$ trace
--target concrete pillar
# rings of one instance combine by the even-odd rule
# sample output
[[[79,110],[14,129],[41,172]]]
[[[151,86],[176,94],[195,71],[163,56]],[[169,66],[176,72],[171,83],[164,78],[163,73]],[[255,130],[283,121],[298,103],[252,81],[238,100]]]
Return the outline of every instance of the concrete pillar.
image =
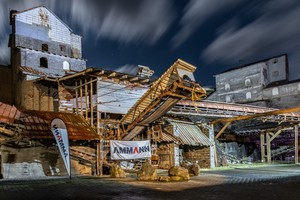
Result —
[[[266,161],[265,156],[265,136],[263,132],[261,132],[260,136],[260,140],[261,154],[261,162],[265,162]]]
[[[216,166],[215,159],[216,161],[216,148],[214,138],[215,137],[214,134],[214,129],[213,125],[211,125],[208,127],[209,131],[209,139],[210,141],[213,145],[210,146],[210,166],[211,168],[215,168]]]

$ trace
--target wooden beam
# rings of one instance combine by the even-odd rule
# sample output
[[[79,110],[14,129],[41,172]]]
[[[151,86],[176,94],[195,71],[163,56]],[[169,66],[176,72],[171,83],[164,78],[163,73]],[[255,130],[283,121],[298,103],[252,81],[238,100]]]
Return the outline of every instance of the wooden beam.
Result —
[[[271,164],[271,147],[270,134],[268,133],[266,133],[266,140],[267,154],[267,160],[268,164]]]
[[[238,121],[243,120],[247,120],[256,118],[265,116],[274,115],[278,115],[286,113],[297,112],[299,112],[300,110],[300,105],[299,107],[295,107],[286,109],[272,111],[268,112],[253,114],[254,115],[241,116],[230,118],[220,119],[210,122],[213,124],[228,122]]]
[[[83,117],[83,103],[82,105],[83,97],[83,91],[81,86],[80,89],[80,107],[81,111],[80,112]],[[82,85],[82,80],[80,80],[80,85]]]
[[[115,77],[116,76],[116,72],[112,72],[112,73],[107,76],[109,77]]]
[[[93,120],[94,122],[93,117],[93,105],[94,107],[93,102],[93,97],[92,99],[93,95],[93,82],[91,77],[89,83],[90,81],[90,110],[91,114],[90,121],[91,126],[94,128],[94,125]],[[95,80],[97,80],[96,78]]]
[[[87,122],[88,120],[88,104],[89,106],[88,97],[88,86],[87,88],[88,85],[86,83],[87,83],[87,79],[85,79],[85,84],[84,84],[85,92],[85,118]]]
[[[75,81],[75,85],[76,87],[75,91],[76,103],[76,114],[80,114],[78,112],[78,106],[79,108],[78,101],[78,90],[77,85],[78,85],[77,81]]]
[[[270,142],[272,142],[282,131],[283,130],[278,130],[275,134],[274,133],[270,139]]]
[[[138,77],[134,77],[130,79],[130,82],[138,81],[139,78]]]
[[[299,162],[299,154],[298,153],[299,149],[298,136],[299,134],[298,131],[299,133],[298,129],[298,125],[295,125],[295,164],[298,164]]]
[[[124,75],[119,78],[121,80],[129,78],[128,77],[128,75]]]
[[[221,135],[225,130],[231,123],[232,122],[227,122],[215,137],[214,140],[216,141]]]

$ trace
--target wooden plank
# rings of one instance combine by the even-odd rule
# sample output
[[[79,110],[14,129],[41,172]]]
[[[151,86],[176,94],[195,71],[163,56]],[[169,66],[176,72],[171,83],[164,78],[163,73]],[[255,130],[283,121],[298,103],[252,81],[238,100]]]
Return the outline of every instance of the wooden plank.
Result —
[[[76,103],[76,114],[80,114],[78,112],[78,106],[79,108],[78,101],[78,88],[77,87],[78,83],[79,82],[75,81],[75,85],[76,87],[75,91]]]
[[[88,99],[88,89],[87,85],[88,87],[87,83],[87,79],[85,79],[85,83],[84,87],[85,91],[85,118],[87,122],[88,120],[88,104],[89,106]]]
[[[93,110],[94,112],[93,105],[94,107],[93,102],[93,97],[92,99],[93,95],[93,81],[91,77],[90,79],[90,110],[91,114],[90,123],[93,128],[94,128],[94,125],[93,120],[94,122],[93,115]],[[95,80],[97,80],[96,78]]]
[[[268,164],[271,164],[271,147],[270,134],[268,133],[266,133],[266,137],[267,149],[267,160]]]
[[[82,105],[83,97],[82,83],[82,80],[80,80],[80,106],[81,112],[80,110],[82,117],[83,115],[83,103]]]

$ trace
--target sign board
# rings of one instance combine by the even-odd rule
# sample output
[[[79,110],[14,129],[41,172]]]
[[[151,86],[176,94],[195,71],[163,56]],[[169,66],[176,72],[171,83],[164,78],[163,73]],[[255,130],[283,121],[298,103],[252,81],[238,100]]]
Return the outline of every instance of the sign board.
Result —
[[[146,158],[151,158],[151,149],[150,142],[149,140],[143,141],[124,141],[114,140],[110,140],[110,144],[111,158],[113,160],[128,160]]]
[[[56,118],[52,120],[51,125],[51,130],[53,134],[58,146],[62,157],[65,165],[68,172],[69,176],[71,175],[70,164],[70,159],[69,144],[67,128],[65,124],[61,119],[57,118]]]

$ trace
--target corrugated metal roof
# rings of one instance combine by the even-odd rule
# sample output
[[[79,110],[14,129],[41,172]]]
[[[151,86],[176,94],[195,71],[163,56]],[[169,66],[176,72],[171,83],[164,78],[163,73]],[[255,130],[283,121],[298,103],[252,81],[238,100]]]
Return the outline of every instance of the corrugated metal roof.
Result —
[[[207,136],[202,132],[198,126],[192,123],[181,121],[169,120],[169,121],[173,126],[175,136],[177,133],[183,144],[195,146],[201,145],[199,146],[208,146],[212,145],[212,144]]]
[[[161,141],[168,142],[178,142],[182,143],[182,142],[179,138],[175,136],[165,132],[161,132],[161,134],[160,134],[158,139],[156,140],[159,142],[163,142]]]

